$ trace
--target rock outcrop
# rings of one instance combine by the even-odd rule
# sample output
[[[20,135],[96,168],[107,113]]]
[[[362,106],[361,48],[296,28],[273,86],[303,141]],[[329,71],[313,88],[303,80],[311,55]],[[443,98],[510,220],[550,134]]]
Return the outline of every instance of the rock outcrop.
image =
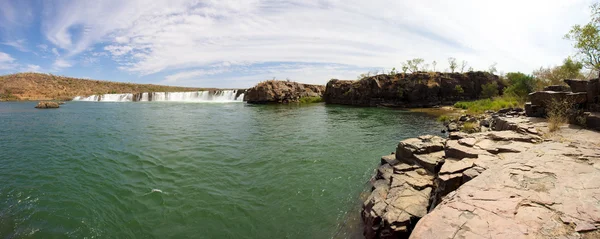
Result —
[[[58,108],[60,107],[58,102],[46,101],[41,101],[34,107],[40,109],[45,109]]]
[[[469,134],[461,132],[451,132],[448,140],[435,136],[426,136],[400,141],[395,155],[383,156],[377,174],[372,181],[372,193],[364,203],[362,214],[365,238],[568,238],[597,238],[600,234],[600,206],[597,202],[600,197],[600,146],[597,141],[600,133],[584,130],[565,128],[563,134],[550,139],[544,139],[540,136],[547,127],[547,123],[516,115],[507,117],[495,117],[491,119],[492,131]]]
[[[592,112],[600,112],[600,86],[599,79],[593,79],[591,80],[564,80],[569,86],[570,91],[567,91],[566,86],[548,86],[542,91],[534,92],[529,94],[529,101],[525,105],[525,111],[527,116],[534,117],[546,117],[549,105],[558,102],[564,102],[572,105],[572,109],[569,109],[569,117],[572,122],[586,126],[593,129],[600,130],[600,117]]]
[[[244,101],[257,104],[274,103],[290,103],[299,102],[302,97],[322,97],[325,90],[325,86],[319,85],[315,85],[303,84],[294,82],[270,80],[268,81],[262,82],[251,88],[246,91],[244,97]]]
[[[325,102],[329,104],[338,104],[364,106],[379,106],[402,107],[412,108],[415,107],[428,107],[438,105],[448,105],[460,100],[478,99],[481,94],[483,85],[495,82],[498,84],[498,92],[500,93],[504,87],[497,76],[484,72],[452,73],[431,73],[419,72],[410,74],[380,75],[365,78],[357,81],[339,80],[334,79],[328,82],[325,92],[324,97]]]

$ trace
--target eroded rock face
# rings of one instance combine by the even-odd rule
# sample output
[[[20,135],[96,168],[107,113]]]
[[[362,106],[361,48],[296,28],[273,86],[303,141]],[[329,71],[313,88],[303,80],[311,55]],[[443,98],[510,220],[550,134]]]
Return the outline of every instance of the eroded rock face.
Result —
[[[547,123],[538,121],[533,122],[527,117],[507,117],[494,118],[495,131],[475,133],[452,132],[447,140],[432,136],[425,136],[404,140],[399,143],[396,155],[383,156],[377,177],[373,182],[373,190],[368,200],[364,203],[362,216],[365,223],[364,231],[366,238],[481,238],[528,238],[600,238],[600,204],[596,203],[600,195],[600,153],[598,142],[600,133],[568,128],[571,132],[570,136],[558,135],[550,139],[543,139],[539,136],[543,133]]]
[[[39,109],[43,109],[60,108],[59,103],[55,102],[47,101],[41,101],[34,107]]]
[[[245,91],[244,100],[250,103],[262,104],[269,103],[290,103],[299,102],[300,99],[304,97],[322,97],[326,86],[318,85],[300,84],[302,83],[283,81],[272,80],[268,81],[262,82],[251,88]]]
[[[332,80],[328,82],[324,97],[325,103],[367,106],[417,107],[427,107],[445,104],[450,104],[460,100],[478,99],[481,93],[482,85],[493,82],[497,82],[499,93],[503,89],[503,85],[499,80],[498,76],[483,72],[453,73],[431,73],[420,72],[412,74],[379,75],[356,81]]]

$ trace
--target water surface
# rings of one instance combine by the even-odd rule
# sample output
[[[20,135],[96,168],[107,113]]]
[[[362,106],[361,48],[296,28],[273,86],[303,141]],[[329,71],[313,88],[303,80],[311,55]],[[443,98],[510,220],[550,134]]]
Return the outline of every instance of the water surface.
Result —
[[[437,134],[442,127],[430,117],[424,114],[389,109],[330,106],[320,104],[305,106],[257,106],[240,103],[217,104],[157,102],[120,103],[70,102],[54,110],[34,110],[35,102],[0,103],[0,237],[5,238],[318,238],[345,237],[348,232],[339,230],[341,224],[357,212],[358,196],[379,162],[379,157],[394,150],[399,140],[428,133]]]

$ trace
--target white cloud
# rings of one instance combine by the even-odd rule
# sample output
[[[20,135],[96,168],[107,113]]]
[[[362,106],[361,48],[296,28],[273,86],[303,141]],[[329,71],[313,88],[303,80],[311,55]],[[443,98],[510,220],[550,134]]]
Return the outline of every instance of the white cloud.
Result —
[[[53,63],[53,67],[58,70],[59,69],[64,68],[68,68],[72,66],[73,65],[69,62],[63,59],[58,59]]]
[[[40,44],[36,46],[41,50],[45,52],[48,50],[48,45],[44,44]]]
[[[541,66],[558,64],[573,51],[569,42],[561,38],[573,24],[587,22],[591,0],[513,0],[497,1],[463,0],[450,1],[442,0],[417,1],[401,0],[205,0],[158,0],[149,2],[144,0],[105,0],[101,1],[43,1],[42,32],[53,47],[51,52],[62,58],[53,65],[70,67],[72,58],[97,46],[112,57],[122,70],[142,75],[171,72],[164,81],[178,83],[196,79],[215,79],[224,74],[248,65],[258,69],[250,74],[241,73],[237,77],[263,77],[282,71],[293,79],[309,79],[315,83],[325,83],[328,79],[337,76],[354,79],[358,72],[350,69],[330,66],[355,66],[359,70],[399,67],[404,60],[420,57],[430,62],[436,59],[438,69],[447,68],[447,57],[456,57],[459,61],[466,60],[476,69],[485,69],[494,62],[498,62],[498,70],[531,72]],[[18,21],[13,5],[0,2],[0,19],[9,25]],[[268,67],[271,62],[295,62],[290,68]],[[229,69],[213,72],[217,63]]]
[[[26,46],[26,40],[24,39],[18,39],[20,40],[8,41],[0,43],[1,44],[13,47],[18,50],[24,52],[29,52],[29,50]]]
[[[18,65],[14,63],[15,59],[8,54],[6,53],[0,52],[0,70],[9,70],[13,69],[18,66]]]
[[[54,55],[58,57],[59,56],[60,56],[59,52],[58,52],[57,48],[52,48],[52,50],[51,50]]]
[[[21,68],[20,71],[25,72],[41,72],[41,67],[38,65],[31,64],[27,64],[27,65]]]

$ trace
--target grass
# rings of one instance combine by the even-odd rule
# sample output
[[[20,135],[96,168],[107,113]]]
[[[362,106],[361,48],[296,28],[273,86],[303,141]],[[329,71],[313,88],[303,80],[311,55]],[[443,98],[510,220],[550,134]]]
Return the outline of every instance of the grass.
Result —
[[[572,107],[573,107],[573,103],[566,100],[562,100],[552,99],[547,105],[547,115],[549,131],[554,132],[560,129],[560,127],[568,122],[569,112]]]
[[[477,127],[476,123],[472,122],[465,122],[463,125],[462,131],[468,133],[475,133],[477,131]]]
[[[442,123],[448,122],[453,119],[452,118],[452,117],[448,115],[440,115],[437,119],[438,122],[444,122]]]
[[[301,104],[305,104],[318,103],[324,102],[323,98],[318,96],[315,96],[311,97],[302,97],[299,99],[299,103]]]
[[[492,99],[484,99],[473,101],[462,101],[455,103],[453,107],[467,110],[468,113],[473,114],[479,114],[483,113],[488,110],[496,111],[505,108],[515,107],[519,107],[523,105],[522,101],[515,97],[504,96],[502,97],[496,97]]]

